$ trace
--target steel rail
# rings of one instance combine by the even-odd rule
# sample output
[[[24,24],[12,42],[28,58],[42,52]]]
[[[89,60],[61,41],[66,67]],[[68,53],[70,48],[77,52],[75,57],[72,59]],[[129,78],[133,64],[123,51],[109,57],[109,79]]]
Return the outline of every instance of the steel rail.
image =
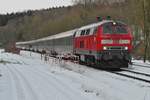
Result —
[[[145,82],[150,84],[150,80],[148,80],[141,78],[129,75],[118,72],[109,71],[109,72],[117,75],[122,76],[133,79],[140,81]]]
[[[150,68],[150,66],[143,65],[135,63],[132,63],[132,65],[133,65],[141,67]]]
[[[139,72],[126,69],[120,69],[123,71],[129,72],[137,74],[142,75],[149,77],[150,77],[150,74]]]

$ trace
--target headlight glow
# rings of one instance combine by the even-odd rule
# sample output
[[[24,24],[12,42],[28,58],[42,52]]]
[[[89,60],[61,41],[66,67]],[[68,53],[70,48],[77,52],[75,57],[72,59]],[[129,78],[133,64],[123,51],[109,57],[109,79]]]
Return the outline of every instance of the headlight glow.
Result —
[[[103,50],[106,50],[107,48],[108,47],[103,47]]]
[[[125,47],[125,50],[128,50],[128,47]]]

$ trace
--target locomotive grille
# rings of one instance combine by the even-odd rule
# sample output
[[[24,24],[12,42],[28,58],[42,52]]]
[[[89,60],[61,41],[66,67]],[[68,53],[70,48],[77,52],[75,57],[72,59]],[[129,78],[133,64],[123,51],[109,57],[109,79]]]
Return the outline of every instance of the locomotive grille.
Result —
[[[107,50],[125,50],[125,47],[117,46],[113,46],[111,47],[107,47]]]

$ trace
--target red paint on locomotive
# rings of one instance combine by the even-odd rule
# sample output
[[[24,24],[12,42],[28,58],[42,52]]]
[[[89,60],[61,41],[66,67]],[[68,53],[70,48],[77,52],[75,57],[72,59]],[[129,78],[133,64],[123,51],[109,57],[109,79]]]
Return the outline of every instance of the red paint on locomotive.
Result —
[[[75,54],[79,55],[80,56],[91,57],[89,56],[94,57],[97,61],[99,57],[95,57],[99,55],[97,54],[105,55],[104,52],[107,51],[107,52],[112,54],[113,57],[114,56],[118,56],[119,60],[121,57],[121,60],[128,57],[125,56],[130,56],[130,55],[132,48],[132,37],[133,39],[130,28],[125,24],[121,22],[118,22],[110,20],[104,20],[100,22],[95,24],[82,27],[76,31],[76,32],[74,36],[74,48]],[[117,52],[116,55],[115,55],[112,53]],[[130,63],[129,59],[126,59],[128,63],[129,61]],[[114,60],[114,58],[112,59],[108,59],[110,60]],[[120,53],[125,53],[121,55]],[[131,58],[130,59],[131,61]]]

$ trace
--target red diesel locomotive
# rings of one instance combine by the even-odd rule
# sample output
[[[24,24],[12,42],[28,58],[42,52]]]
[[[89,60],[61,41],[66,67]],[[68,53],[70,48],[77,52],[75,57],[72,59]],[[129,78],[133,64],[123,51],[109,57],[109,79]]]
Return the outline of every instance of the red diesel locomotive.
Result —
[[[130,28],[125,24],[124,23],[111,20],[104,20],[100,22],[90,25],[89,25],[82,27],[75,32],[73,40],[74,48],[74,54],[78,55],[81,63],[82,62],[83,62],[87,64],[96,64],[97,66],[107,68],[107,67],[111,68],[115,68],[128,67],[128,65],[131,61],[132,40],[132,36]]]
[[[18,42],[16,45],[21,48],[24,48],[29,50],[40,51],[45,50],[52,55],[53,55],[52,51],[61,56],[64,55],[66,59],[71,58],[78,56],[80,62],[92,65],[95,65],[99,67],[108,68],[117,68],[128,67],[128,65],[131,61],[132,40],[132,36],[130,28],[125,24],[121,22],[117,21],[109,20],[102,20],[102,21],[92,24],[84,26],[80,28],[65,32],[63,32],[58,34],[43,38],[35,40],[24,42]],[[68,56],[66,55],[69,54]]]

